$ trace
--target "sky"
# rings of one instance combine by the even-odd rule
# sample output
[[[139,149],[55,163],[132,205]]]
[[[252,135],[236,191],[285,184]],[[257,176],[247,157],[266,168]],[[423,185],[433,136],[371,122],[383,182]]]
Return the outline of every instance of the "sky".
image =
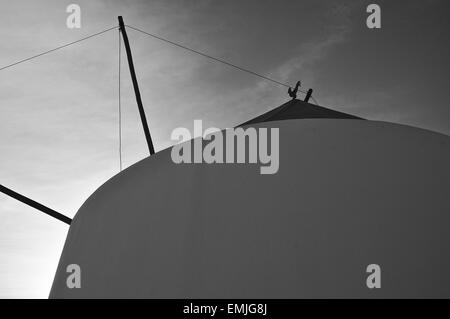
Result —
[[[0,0],[0,67],[117,25],[117,15],[123,15],[125,23],[289,84],[301,80],[304,89],[313,88],[315,97],[320,105],[369,119],[406,124],[450,135],[449,84],[449,2],[445,0],[361,1],[324,1],[320,0],[272,1],[257,0],[123,1]],[[0,71],[0,183],[72,218],[80,206],[100,185],[119,172],[118,93],[118,31],[113,30],[99,36],[4,70]],[[204,126],[233,127],[282,104],[289,99],[285,88],[170,45],[129,29],[128,33],[143,101],[156,151],[171,146],[170,133],[178,126],[192,128],[194,119],[203,119]],[[68,229],[64,224],[0,193],[0,298],[47,298]],[[124,55],[122,61],[122,156],[125,168],[148,156],[147,148]],[[366,6],[376,2],[381,8],[381,29],[368,29]],[[81,29],[68,29],[66,7],[73,2],[81,7]]]

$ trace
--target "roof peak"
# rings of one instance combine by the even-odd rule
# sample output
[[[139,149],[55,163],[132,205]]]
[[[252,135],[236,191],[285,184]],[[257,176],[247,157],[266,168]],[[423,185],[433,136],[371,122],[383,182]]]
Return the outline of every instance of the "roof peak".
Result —
[[[315,105],[297,99],[293,99],[271,110],[246,122],[241,124],[242,125],[254,124],[264,122],[292,119],[302,119],[323,118],[346,119],[363,119],[356,116]]]

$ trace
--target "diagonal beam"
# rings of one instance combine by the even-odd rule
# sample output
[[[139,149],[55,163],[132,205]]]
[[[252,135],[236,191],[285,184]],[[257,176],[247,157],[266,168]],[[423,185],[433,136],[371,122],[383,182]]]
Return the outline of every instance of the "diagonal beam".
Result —
[[[127,56],[128,63],[129,67],[136,98],[137,103],[139,111],[144,132],[146,139],[150,154],[151,155],[155,154],[154,148],[145,114],[137,80],[133,62],[131,51],[125,27],[122,16],[118,16],[120,30],[123,38]]]
[[[62,214],[57,212],[52,209],[45,206],[35,201],[16,192],[0,184],[0,192],[1,192],[27,205],[36,209],[57,219],[65,223],[70,225],[72,221],[70,218]]]

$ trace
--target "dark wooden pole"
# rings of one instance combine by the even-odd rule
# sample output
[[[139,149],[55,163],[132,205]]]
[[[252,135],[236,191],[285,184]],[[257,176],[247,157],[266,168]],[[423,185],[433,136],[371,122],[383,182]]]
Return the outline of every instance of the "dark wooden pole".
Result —
[[[0,184],[0,192],[1,192],[27,205],[32,207],[61,221],[65,223],[70,225],[72,220],[68,217],[53,210],[39,203],[20,194],[19,194],[12,190]]]
[[[135,93],[136,99],[144,132],[148,146],[150,154],[151,156],[155,153],[153,144],[147,122],[146,117],[141,98],[138,84],[133,63],[132,55],[125,27],[122,16],[118,16],[120,30],[123,38],[126,51],[127,55],[128,63],[132,80]]]
[[[312,95],[313,90],[311,89],[310,88],[307,92],[307,94],[304,100],[306,102],[308,102]]]

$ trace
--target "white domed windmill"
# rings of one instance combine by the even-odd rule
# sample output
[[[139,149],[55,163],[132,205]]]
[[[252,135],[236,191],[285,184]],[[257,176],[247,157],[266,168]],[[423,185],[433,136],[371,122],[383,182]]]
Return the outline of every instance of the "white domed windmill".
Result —
[[[450,258],[448,254],[450,239],[450,204],[448,191],[450,187],[450,138],[445,135],[404,125],[367,120],[309,103],[311,89],[304,101],[297,99],[294,90],[289,88],[293,99],[274,109],[240,125],[244,128],[278,128],[280,169],[275,175],[261,175],[255,166],[238,164],[175,164],[171,158],[171,148],[155,153],[140,95],[126,32],[128,28],[156,37],[149,33],[124,24],[119,16],[120,25],[144,131],[151,155],[114,176],[93,193],[78,211],[73,220],[2,186],[2,192],[70,225],[69,230],[50,294],[50,298],[98,298],[102,297],[169,298],[304,298],[427,297],[450,298]],[[370,264],[379,264],[383,271],[383,289],[369,289],[366,284],[366,267]],[[82,268],[82,289],[72,289],[67,286],[67,266],[75,263]],[[255,75],[261,75],[171,42],[175,45]]]

